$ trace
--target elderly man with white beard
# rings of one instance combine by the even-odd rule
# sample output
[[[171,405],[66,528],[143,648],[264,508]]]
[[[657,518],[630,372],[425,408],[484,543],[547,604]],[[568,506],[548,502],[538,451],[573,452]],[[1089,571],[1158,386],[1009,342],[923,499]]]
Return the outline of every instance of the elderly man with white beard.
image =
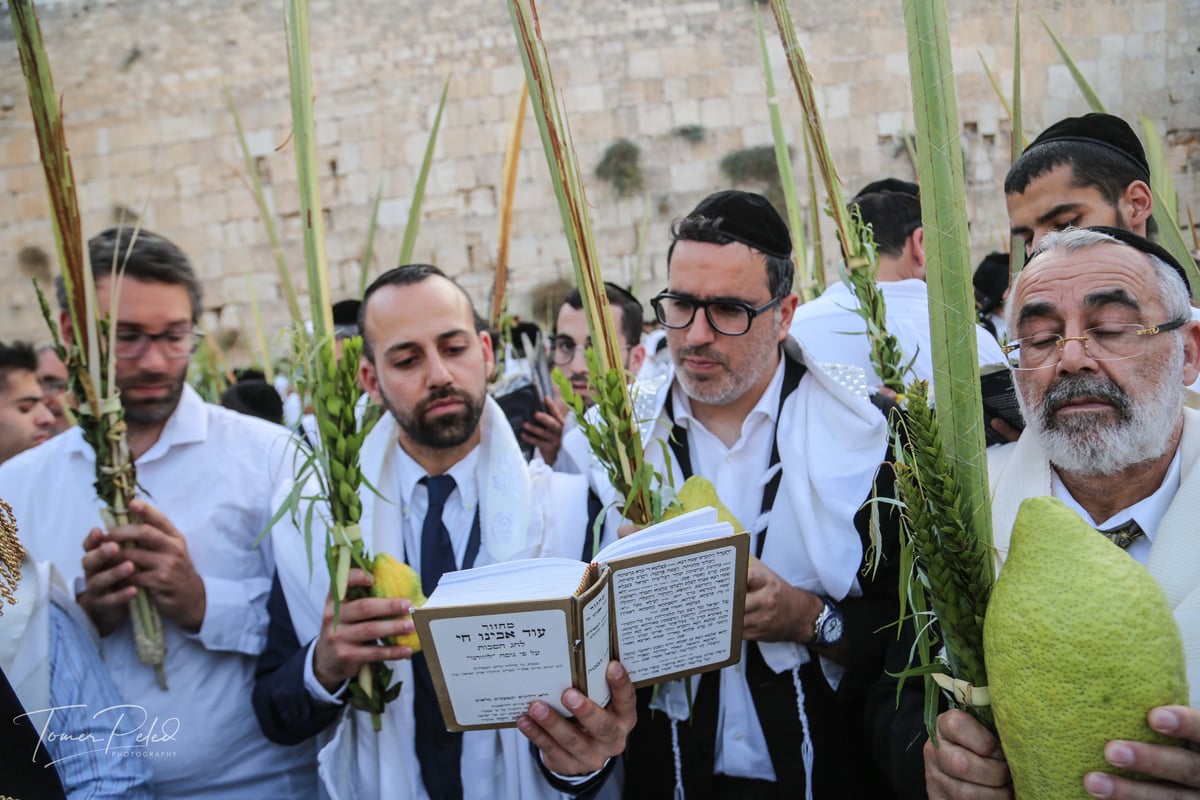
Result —
[[[1072,228],[1045,236],[1013,287],[1007,318],[1016,364],[1015,380],[1027,427],[1019,442],[989,451],[995,543],[1003,560],[1019,505],[1027,496],[1056,496],[1102,532],[1136,524],[1118,545],[1145,566],[1166,592],[1183,635],[1193,707],[1200,704],[1200,543],[1195,536],[1200,510],[1200,413],[1185,406],[1186,388],[1200,374],[1200,326],[1191,320],[1186,274],[1170,255],[1141,236],[1113,228]],[[1112,740],[1103,749],[1108,763],[1145,777],[1141,782],[1093,771],[1084,776],[1084,790],[1097,798],[1158,798],[1196,796],[1182,788],[1200,786],[1200,709],[1172,706],[1146,710],[1151,728],[1191,743],[1191,749]],[[1013,798],[1011,781],[997,741],[965,712],[954,710],[938,716],[939,746],[925,745],[926,782],[930,798]],[[1137,631],[1129,631],[1130,645],[1137,648]]]

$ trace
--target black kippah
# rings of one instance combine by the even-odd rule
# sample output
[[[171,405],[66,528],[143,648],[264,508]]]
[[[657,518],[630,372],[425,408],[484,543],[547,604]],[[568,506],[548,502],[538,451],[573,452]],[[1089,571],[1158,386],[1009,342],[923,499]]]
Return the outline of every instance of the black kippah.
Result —
[[[1138,167],[1142,180],[1150,182],[1150,168],[1143,146],[1129,124],[1119,117],[1102,113],[1088,113],[1081,117],[1068,117],[1050,126],[1025,149],[1025,154],[1041,145],[1054,141],[1091,143],[1105,148],[1122,156]]]
[[[710,195],[700,202],[688,215],[688,219],[703,218],[709,222],[705,227],[772,257],[792,258],[792,242],[785,222],[767,199],[761,195],[737,190],[726,190]]]
[[[1108,235],[1124,244],[1128,245],[1142,252],[1153,256],[1164,262],[1169,266],[1179,275],[1190,292],[1190,281],[1184,268],[1171,253],[1157,243],[1124,229],[1106,226],[1089,226],[1087,229]]]
[[[919,186],[915,183],[895,178],[886,178],[869,183],[860,190],[851,201],[852,203],[869,194],[884,192],[892,192],[919,197]]]

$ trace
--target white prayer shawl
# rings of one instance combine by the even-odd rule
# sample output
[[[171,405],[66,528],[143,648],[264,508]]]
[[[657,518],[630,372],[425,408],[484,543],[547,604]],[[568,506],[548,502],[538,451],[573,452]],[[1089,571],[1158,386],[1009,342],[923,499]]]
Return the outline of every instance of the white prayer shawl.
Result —
[[[1179,446],[1181,458],[1181,485],[1154,536],[1146,568],[1165,591],[1183,638],[1192,706],[1200,704],[1200,541],[1197,537],[1197,521],[1200,517],[1200,412],[1185,408],[1183,432]],[[1026,434],[1015,443],[988,450],[993,516],[993,534],[998,564],[1002,564],[1007,555],[1012,530],[1020,503],[1028,497],[1051,495],[1051,468],[1045,452],[1035,437]]]
[[[27,556],[22,565],[22,576],[16,594],[17,604],[5,606],[0,622],[0,665],[25,709],[30,712],[51,708],[50,680],[51,662],[50,605],[55,604],[68,613],[95,639],[94,629],[68,593],[64,579],[50,561],[35,562]]]
[[[481,544],[475,566],[537,556],[579,557],[586,520],[586,481],[582,476],[553,474],[544,464],[526,465],[507,419],[493,399],[487,398],[481,422],[481,449],[477,472],[480,507]],[[413,702],[414,678],[409,660],[388,662],[402,688],[399,697],[386,708],[381,732],[375,734],[367,713],[347,709],[330,741],[318,755],[319,773],[332,800],[424,800],[427,796],[420,774],[412,736],[415,726]],[[461,773],[465,798],[561,798],[543,779],[526,738],[514,728],[464,733]],[[362,474],[379,495],[364,486],[360,491],[364,505],[360,523],[365,547],[372,553],[387,552],[404,561],[401,504],[389,498],[399,481],[394,467],[399,429],[391,415],[385,415],[366,438],[361,454]],[[322,553],[323,542],[313,541],[313,579],[307,583],[308,569],[302,536],[294,531],[274,534],[280,576],[299,641],[307,642],[317,636],[329,583]]]
[[[862,594],[856,577],[863,557],[861,540],[852,520],[868,496],[887,447],[886,419],[866,397],[844,386],[812,361],[789,339],[788,352],[797,353],[809,367],[804,378],[782,405],[777,434],[783,478],[773,508],[756,520],[743,522],[755,535],[770,526],[763,552],[762,561],[790,585],[838,600]],[[669,442],[671,427],[663,408],[675,381],[666,381],[657,393],[649,425],[643,427],[646,458],[665,476],[662,443]],[[761,642],[760,649],[766,663],[777,673],[797,668],[811,659],[806,646],[791,642]],[[592,460],[593,488],[603,488],[608,481],[599,465]],[[671,453],[672,470],[677,482],[682,481],[681,469]],[[758,476],[759,485],[766,486],[774,471]],[[616,514],[610,514],[610,539]]]

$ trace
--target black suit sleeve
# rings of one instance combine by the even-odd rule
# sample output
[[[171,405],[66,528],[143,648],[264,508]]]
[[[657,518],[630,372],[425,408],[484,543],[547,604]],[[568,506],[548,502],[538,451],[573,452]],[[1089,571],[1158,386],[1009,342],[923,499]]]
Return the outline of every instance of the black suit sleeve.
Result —
[[[619,757],[614,757],[594,776],[583,784],[574,785],[564,781],[557,777],[546,767],[541,758],[538,749],[530,742],[530,751],[547,783],[555,790],[566,794],[578,800],[589,800],[598,794],[614,771],[618,762]]]
[[[309,694],[304,684],[304,676],[308,647],[298,641],[278,575],[273,580],[271,593],[268,600],[269,624],[267,644],[257,663],[252,701],[255,714],[264,735],[273,742],[286,745],[298,744],[314,736],[336,720],[342,707],[319,703]]]
[[[41,800],[65,800],[65,793],[56,770],[50,763],[46,748],[41,745],[38,733],[25,715],[25,711],[3,672],[0,670],[0,752],[3,756],[4,769],[0,771],[0,795],[18,798],[37,798]]]

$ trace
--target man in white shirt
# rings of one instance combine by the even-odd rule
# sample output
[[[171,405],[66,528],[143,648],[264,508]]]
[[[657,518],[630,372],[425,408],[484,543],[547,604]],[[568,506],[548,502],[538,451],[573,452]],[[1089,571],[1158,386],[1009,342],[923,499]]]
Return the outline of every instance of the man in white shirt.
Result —
[[[435,266],[409,265],[388,271],[367,288],[360,314],[364,348],[360,377],[368,393],[388,411],[367,436],[360,456],[365,485],[361,526],[364,544],[371,553],[387,552],[419,571],[427,596],[445,572],[509,560],[548,555],[578,557],[584,538],[587,484],[581,476],[556,474],[539,462],[527,467],[505,415],[485,391],[493,360],[489,334],[477,330],[469,296]],[[609,758],[621,752],[636,712],[628,676],[615,663],[608,669],[615,700],[606,710],[572,689],[562,699],[577,721],[562,719],[545,703],[535,701],[516,729],[448,733],[441,717],[423,653],[413,654],[409,647],[379,646],[377,639],[413,631],[408,600],[370,598],[343,603],[335,627],[326,571],[318,567],[310,577],[302,536],[281,530],[275,532],[280,579],[297,642],[308,643],[274,679],[268,713],[286,724],[289,714],[312,735],[342,714],[335,732],[320,756],[325,786],[332,798],[546,798],[603,780]],[[402,689],[382,716],[382,730],[375,732],[365,711],[341,712],[346,684],[365,663],[387,661]],[[370,576],[351,569],[351,585],[367,585]]]
[[[1185,407],[1185,387],[1200,374],[1200,327],[1191,319],[1186,275],[1166,251],[1141,237],[1117,228],[1070,229],[1045,234],[1012,289],[1007,321],[1018,360],[1016,383],[1028,428],[1018,442],[989,451],[994,536],[999,558],[1004,558],[1019,502],[1029,496],[1053,495],[1101,530],[1135,521],[1144,533],[1128,546],[1129,555],[1144,564],[1166,592],[1183,637],[1193,707],[1200,703],[1200,555],[1195,539],[1196,518],[1200,511],[1200,413]],[[1183,787],[1200,788],[1200,709],[1173,706],[1147,710],[1149,727],[1191,743],[1191,749],[1110,740],[1103,750],[1108,763],[1147,778],[1137,782],[1104,773],[1087,773],[1082,787],[1097,798],[1164,798],[1184,796]],[[939,746],[925,745],[927,787],[930,798],[1012,798],[1012,787],[995,739],[963,711],[948,711],[938,718]]]
[[[128,444],[136,464],[140,498],[132,505],[143,522],[101,531],[93,451],[76,427],[0,466],[0,485],[20,521],[30,555],[56,563],[102,637],[103,660],[128,707],[93,711],[109,718],[115,735],[102,746],[101,758],[145,757],[153,768],[155,794],[162,799],[261,800],[265,797],[315,797],[312,749],[277,747],[262,736],[249,709],[255,659],[265,643],[267,624],[265,603],[273,568],[269,549],[255,544],[290,487],[289,437],[282,428],[205,403],[184,381],[189,359],[200,337],[194,328],[202,309],[199,282],[185,254],[169,240],[142,229],[131,246],[131,230],[109,229],[89,241],[99,310],[115,302],[115,373],[128,427]],[[153,669],[139,662],[127,608],[138,587],[146,590],[161,614],[167,650],[164,668],[170,690],[160,689]],[[115,263],[124,269],[120,280],[109,274]],[[64,333],[70,336],[70,322],[63,312]]]
[[[585,355],[586,349],[592,346],[590,332],[579,289],[574,289],[567,295],[558,311],[550,344],[550,362],[562,371],[576,393],[584,398],[585,408],[594,405]],[[641,342],[643,306],[629,291],[606,281],[605,292],[617,331],[618,344],[622,355],[622,367],[632,376],[638,375],[647,352]],[[564,431],[573,427],[568,410],[557,397],[547,400],[547,410],[536,413],[534,422],[526,424],[521,434],[522,440],[536,447],[546,463],[561,471],[580,472],[571,457],[561,452]]]
[[[897,618],[894,571],[859,578],[865,549],[854,519],[871,490],[886,449],[885,417],[866,399],[805,360],[787,331],[799,298],[792,292],[791,240],[784,222],[763,196],[729,190],[706,197],[674,230],[668,257],[668,288],[651,301],[666,333],[676,376],[658,392],[642,432],[647,460],[664,476],[668,458],[677,486],[692,472],[712,480],[722,501],[754,537],[745,613],[743,658],[737,666],[692,679],[690,690],[677,681],[640,693],[638,721],[625,756],[625,796],[709,798],[803,797],[807,787],[816,798],[890,797],[869,764],[863,764],[859,687],[877,673],[888,636],[874,632]],[[604,477],[592,466],[593,485],[606,501]],[[617,521],[612,514],[606,536],[615,536]]]
[[[876,282],[886,304],[886,328],[899,342],[905,362],[913,362],[907,380],[917,378],[933,384],[932,347],[929,324],[928,291],[925,281],[925,254],[918,187],[912,183],[891,178],[870,183],[848,204],[860,212],[864,223],[871,225],[878,256]],[[857,312],[858,300],[844,283],[840,281],[829,286],[821,296],[797,307],[789,332],[817,362],[859,367],[878,384],[882,382],[872,365],[865,321]],[[995,339],[977,325],[976,342],[980,365],[1005,364],[1006,360]]]

